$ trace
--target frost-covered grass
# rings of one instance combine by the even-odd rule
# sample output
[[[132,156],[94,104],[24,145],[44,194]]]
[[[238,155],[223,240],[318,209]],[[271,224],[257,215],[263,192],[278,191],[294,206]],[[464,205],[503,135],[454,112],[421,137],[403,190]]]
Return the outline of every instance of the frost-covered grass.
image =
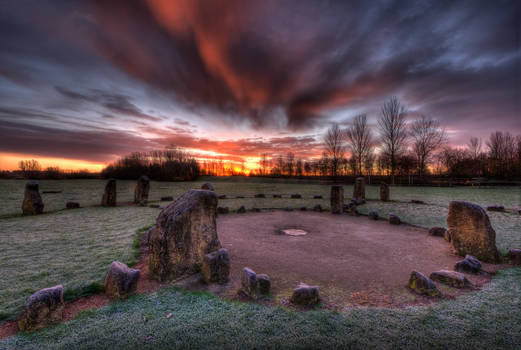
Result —
[[[514,348],[521,343],[521,292],[521,268],[501,272],[484,290],[468,294],[454,301],[445,301],[430,307],[417,307],[400,310],[378,309],[353,309],[339,313],[320,310],[303,313],[251,304],[234,303],[204,294],[184,294],[172,288],[149,295],[137,296],[123,303],[116,303],[100,310],[88,312],[76,320],[29,335],[21,334],[0,343],[0,348],[141,348],[343,348],[352,346],[358,348]],[[27,217],[12,215],[19,212],[25,181],[0,180],[0,316],[14,317],[22,309],[25,299],[35,290],[62,283],[71,296],[85,288],[101,283],[110,264],[114,259],[132,263],[136,257],[132,243],[137,229],[153,224],[159,210],[147,207],[129,206],[106,208],[98,207],[105,181],[95,180],[40,181],[40,190],[63,190],[58,194],[43,194],[46,214]],[[483,205],[502,204],[509,208],[521,207],[521,189],[517,187],[475,188],[391,187],[391,202],[378,202],[378,186],[367,186],[367,204],[360,207],[361,211],[377,210],[382,217],[394,212],[406,222],[425,227],[444,226],[449,200],[466,200]],[[290,181],[239,178],[235,179],[211,179],[218,194],[227,194],[227,199],[219,200],[219,205],[235,210],[241,205],[261,208],[312,207],[317,203],[328,209],[330,186],[322,184]],[[521,246],[521,216],[513,213],[489,213],[497,235],[497,245],[503,253],[512,248]],[[167,194],[176,197],[191,188],[199,188],[206,179],[194,183],[152,182],[150,199],[154,201]],[[132,201],[135,181],[118,181],[118,202]],[[61,210],[67,200],[78,200],[84,208],[72,210]],[[346,200],[351,197],[353,186],[344,186]],[[289,199],[292,193],[300,193],[303,199]],[[410,204],[411,199],[423,200],[426,204]],[[256,193],[264,193],[267,198],[252,198]],[[272,194],[283,194],[283,199],[272,198]],[[173,312],[174,318],[165,319],[167,312]],[[324,199],[312,199],[318,193]]]
[[[187,293],[171,287],[151,294],[135,296],[126,301],[114,303],[101,309],[83,312],[77,319],[30,334],[19,334],[0,342],[0,348],[13,349],[347,349],[518,349],[521,339],[521,267],[501,272],[493,281],[482,290],[469,293],[453,301],[443,301],[432,306],[397,309],[373,308],[354,308],[339,312],[320,310],[302,312],[281,308],[274,308],[251,303],[232,302],[209,294]],[[172,312],[171,319],[165,316]]]

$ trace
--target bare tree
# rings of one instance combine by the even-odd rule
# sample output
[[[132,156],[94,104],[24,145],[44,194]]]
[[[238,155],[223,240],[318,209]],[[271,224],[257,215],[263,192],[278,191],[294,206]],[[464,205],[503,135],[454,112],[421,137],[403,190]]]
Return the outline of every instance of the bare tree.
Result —
[[[36,177],[41,170],[41,166],[39,162],[36,160],[32,159],[30,160],[21,160],[19,163],[19,167],[25,178],[31,178]]]
[[[480,157],[482,150],[482,139],[477,137],[471,137],[469,142],[467,146],[469,151],[472,158],[472,159],[476,160]]]
[[[345,152],[344,140],[343,133],[338,124],[334,123],[327,131],[324,137],[324,141],[326,150],[326,157],[330,160],[331,170],[331,176],[337,176],[338,172],[339,165],[341,160],[344,156]]]
[[[418,171],[419,176],[421,177],[430,161],[433,154],[446,140],[446,134],[444,128],[441,127],[438,121],[424,116],[422,116],[413,122],[410,127],[410,134],[413,141],[412,149],[417,159]]]
[[[367,124],[367,119],[365,114],[362,114],[355,117],[351,126],[347,128],[346,132],[347,144],[353,155],[355,163],[355,173],[358,175],[362,175],[363,165],[371,151],[372,144],[372,134]]]
[[[391,168],[391,173],[393,184],[394,182],[394,176],[397,163],[396,162],[397,156],[403,153],[406,146],[407,136],[407,132],[405,119],[406,113],[405,107],[401,105],[400,101],[394,96],[387,101],[385,101],[381,109],[381,116],[378,122],[383,153],[389,157]]]

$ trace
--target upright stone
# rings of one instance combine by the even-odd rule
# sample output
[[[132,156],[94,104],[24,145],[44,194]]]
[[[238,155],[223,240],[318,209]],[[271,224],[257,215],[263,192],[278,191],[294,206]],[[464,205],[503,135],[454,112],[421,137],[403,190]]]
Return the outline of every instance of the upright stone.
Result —
[[[104,206],[116,206],[116,181],[114,178],[110,178],[105,186],[105,190],[102,199],[101,205]]]
[[[390,194],[389,185],[384,182],[383,181],[380,185],[380,200],[383,201],[389,201],[390,199]]]
[[[439,296],[440,293],[431,279],[430,279],[423,274],[417,271],[412,271],[408,284],[409,288],[415,292],[421,294],[431,296]]]
[[[330,198],[331,204],[331,212],[334,214],[341,214],[343,210],[344,200],[344,191],[342,186],[339,185],[335,185],[331,187],[331,194]]]
[[[63,289],[62,285],[56,285],[58,286],[43,289],[33,294],[27,299],[25,312],[19,321],[19,328],[24,331],[31,331],[40,329],[49,325],[57,323],[61,321],[63,316],[64,303],[63,294]]]
[[[227,283],[229,279],[230,269],[230,258],[229,254],[227,250],[223,248],[219,249],[219,250],[205,255],[202,266],[201,271],[201,277],[204,282],[209,283],[216,282],[222,284]]]
[[[208,182],[204,183],[201,187],[201,189],[206,190],[215,191],[211,183]]]
[[[167,281],[188,274],[198,272],[202,266],[205,255],[221,248],[216,229],[216,209],[218,201],[215,192],[207,190],[191,190],[178,198],[161,211],[156,222],[156,229],[151,232],[149,240],[150,255],[148,260],[151,276],[162,281]]]
[[[449,207],[449,212],[447,218],[447,224],[450,231],[451,245],[454,251],[459,255],[464,256],[468,254],[474,256],[483,261],[494,263],[499,261],[499,255],[496,246],[495,240],[496,234],[490,223],[489,217],[484,209],[479,205],[461,201],[451,201]]]
[[[124,299],[131,295],[136,291],[138,282],[140,275],[140,270],[130,268],[125,264],[115,260],[111,265],[108,273],[105,279],[105,294],[110,298],[119,298]]]
[[[149,176],[141,176],[138,180],[135,188],[134,197],[134,204],[143,203],[144,200],[145,205],[148,200],[149,191],[150,187],[150,181],[148,177]]]
[[[246,295],[250,297],[254,297],[257,286],[257,276],[255,272],[246,266],[242,271],[241,274],[241,287],[242,285],[241,291]]]
[[[356,177],[353,194],[353,199],[359,199],[357,198],[365,199],[365,179],[362,177],[358,177],[357,179]]]
[[[22,211],[24,215],[30,215],[41,214],[43,211],[44,205],[39,192],[39,186],[38,182],[32,181],[27,183],[25,187],[24,198],[22,205]]]

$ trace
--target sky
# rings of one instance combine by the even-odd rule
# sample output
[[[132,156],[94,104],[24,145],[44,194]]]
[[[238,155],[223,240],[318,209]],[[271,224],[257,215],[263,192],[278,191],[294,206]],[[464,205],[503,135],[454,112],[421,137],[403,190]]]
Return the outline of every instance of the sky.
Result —
[[[487,138],[491,131],[502,130],[521,135],[521,1],[414,1],[214,0],[106,0],[102,1],[76,0],[6,0],[0,7],[0,169],[15,169],[20,159],[37,159],[44,165],[57,165],[63,168],[99,170],[106,164],[130,152],[164,148],[171,145],[184,148],[202,158],[244,161],[248,167],[255,167],[260,153],[278,154],[292,151],[299,157],[309,158],[322,154],[322,134],[334,122],[346,127],[357,114],[366,113],[370,124],[375,126],[383,101],[395,95],[407,106],[411,118],[421,114],[437,119],[446,128],[451,146],[462,146],[473,136]]]

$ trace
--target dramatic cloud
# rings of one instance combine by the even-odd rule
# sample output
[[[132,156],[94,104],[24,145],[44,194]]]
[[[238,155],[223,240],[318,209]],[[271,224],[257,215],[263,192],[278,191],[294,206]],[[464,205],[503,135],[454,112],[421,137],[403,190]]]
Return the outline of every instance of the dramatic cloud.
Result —
[[[400,97],[413,113],[423,113],[438,119],[451,130],[452,144],[463,144],[471,134],[484,137],[493,129],[521,133],[521,4],[517,1],[340,1],[158,0],[52,1],[7,1],[0,9],[0,116],[3,123],[1,132],[30,130],[32,143],[41,142],[40,149],[58,156],[82,157],[90,152],[79,148],[105,143],[106,153],[112,155],[137,149],[170,144],[238,156],[287,150],[291,147],[307,147],[309,154],[319,154],[320,133],[333,121],[344,121],[364,111],[374,124],[382,101],[393,95]],[[66,151],[54,137],[72,141],[92,136],[93,143],[80,143]],[[2,151],[22,151],[24,142],[2,143]],[[288,147],[280,143],[289,131]],[[98,160],[111,157],[91,155]]]

